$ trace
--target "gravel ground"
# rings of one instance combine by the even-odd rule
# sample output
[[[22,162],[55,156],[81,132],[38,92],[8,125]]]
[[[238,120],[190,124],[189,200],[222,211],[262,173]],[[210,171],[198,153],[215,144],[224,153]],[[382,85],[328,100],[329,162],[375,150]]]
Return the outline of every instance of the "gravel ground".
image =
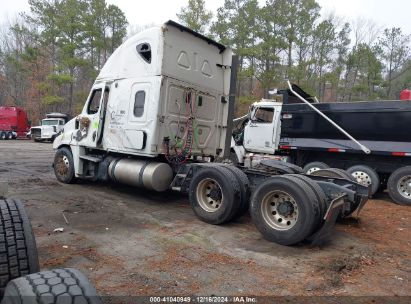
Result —
[[[50,143],[34,143],[26,140],[0,141],[0,181],[8,183],[8,197],[20,198],[26,206],[36,235],[42,269],[61,267],[74,267],[83,271],[95,285],[101,295],[253,295],[257,296],[274,295],[312,296],[325,295],[406,296],[411,296],[411,208],[393,204],[384,192],[368,203],[359,218],[350,218],[337,225],[337,230],[329,244],[320,248],[307,245],[287,247],[265,241],[253,225],[249,216],[245,216],[237,221],[223,226],[213,226],[202,222],[193,215],[186,197],[172,192],[158,193],[107,183],[80,182],[73,185],[60,184],[56,180],[51,166],[54,154]],[[63,233],[53,233],[54,228],[64,227]]]

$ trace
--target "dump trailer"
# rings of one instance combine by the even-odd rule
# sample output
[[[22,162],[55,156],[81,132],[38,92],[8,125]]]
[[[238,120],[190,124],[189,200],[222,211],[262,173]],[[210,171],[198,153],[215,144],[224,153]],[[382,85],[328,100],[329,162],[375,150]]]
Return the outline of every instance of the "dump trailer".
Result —
[[[223,224],[241,216],[249,210],[256,226],[266,239],[285,245],[295,244],[307,239],[317,244],[328,236],[338,216],[359,211],[368,199],[369,188],[351,180],[341,171],[332,176],[306,176],[298,166],[274,161],[262,162],[258,168],[249,168],[214,162],[225,157],[230,151],[232,119],[233,119],[237,60],[230,49],[175,22],[169,21],[161,26],[148,29],[128,39],[114,52],[103,67],[92,88],[81,113],[66,124],[63,132],[55,139],[53,146],[56,150],[53,166],[56,177],[60,182],[70,183],[77,179],[112,181],[129,185],[141,190],[158,191],[172,190],[187,194],[193,211],[198,218],[210,224]]]
[[[0,140],[12,139],[21,138],[25,138],[27,133],[30,128],[30,124],[28,120],[26,112],[22,109],[18,107],[10,107],[0,106]]]
[[[261,159],[275,159],[285,161],[303,167],[304,173],[311,174],[318,170],[333,167],[344,169],[358,182],[371,187],[371,194],[375,194],[377,190],[387,188],[390,196],[395,202],[411,205],[411,141],[409,137],[411,116],[411,100],[319,103],[296,85],[290,85],[289,89],[278,91],[274,99],[253,103],[247,115],[237,120],[232,143],[231,158],[234,162],[251,166],[258,164]]]

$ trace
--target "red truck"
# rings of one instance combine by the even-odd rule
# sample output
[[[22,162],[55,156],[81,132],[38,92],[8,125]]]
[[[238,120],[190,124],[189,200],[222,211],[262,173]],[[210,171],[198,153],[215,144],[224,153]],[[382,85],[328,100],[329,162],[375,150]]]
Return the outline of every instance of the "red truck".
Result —
[[[30,124],[28,120],[26,112],[22,109],[17,107],[10,107],[0,106],[0,140],[22,138],[26,138],[27,133],[30,129]]]

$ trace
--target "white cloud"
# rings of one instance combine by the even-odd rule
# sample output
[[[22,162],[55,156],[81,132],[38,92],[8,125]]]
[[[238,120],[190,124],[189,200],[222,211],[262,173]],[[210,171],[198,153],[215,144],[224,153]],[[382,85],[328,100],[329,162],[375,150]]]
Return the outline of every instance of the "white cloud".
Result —
[[[407,34],[411,34],[411,26],[409,14],[411,7],[411,2],[402,0],[323,0],[316,0],[322,8],[322,13],[334,11],[337,16],[345,17],[347,21],[351,21],[361,17],[375,21],[379,26],[386,27],[398,27],[402,28],[403,32]]]
[[[349,21],[362,16],[368,19],[372,19],[381,26],[388,27],[396,26],[402,28],[405,33],[411,33],[411,22],[409,22],[409,16],[411,9],[411,1],[396,0],[316,0],[323,7],[322,12],[327,12],[334,11],[336,15],[346,17]],[[108,3],[117,5],[124,11],[128,20],[131,25],[160,24],[170,19],[177,20],[176,13],[180,11],[181,7],[187,5],[187,0],[106,0]],[[0,24],[15,17],[20,11],[29,11],[28,0],[0,0]],[[216,13],[217,8],[223,5],[224,0],[206,0],[206,8]],[[258,0],[262,5],[266,0]]]

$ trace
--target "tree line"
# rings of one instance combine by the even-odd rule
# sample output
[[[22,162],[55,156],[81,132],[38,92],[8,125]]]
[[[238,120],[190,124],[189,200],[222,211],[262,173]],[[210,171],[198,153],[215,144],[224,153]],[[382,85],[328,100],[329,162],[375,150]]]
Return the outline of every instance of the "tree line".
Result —
[[[398,98],[400,90],[409,87],[411,82],[410,37],[397,27],[382,29],[373,21],[359,19],[348,22],[333,14],[325,16],[320,14],[320,5],[314,0],[267,0],[263,6],[256,0],[225,0],[215,13],[208,11],[204,0],[188,0],[187,5],[182,7],[177,17],[181,23],[230,47],[239,55],[239,68],[237,92],[238,99],[243,105],[262,97],[268,97],[268,91],[273,88],[284,88],[284,79],[290,79],[321,100],[350,101]],[[109,5],[103,0],[29,0],[30,11],[0,28],[0,105],[15,105],[25,107],[34,123],[48,112],[56,111],[74,114],[79,112],[99,71],[107,59],[126,37],[129,28],[129,35],[142,30],[146,26],[129,27],[124,13],[115,5]]]
[[[30,12],[25,14],[20,14],[17,19],[3,27],[0,36],[0,104],[21,106],[26,109],[34,124],[43,117],[45,113],[55,111],[74,114],[79,111],[85,100],[92,84],[99,71],[112,52],[121,44],[127,33],[127,27],[128,23],[123,12],[116,5],[107,5],[105,0],[29,0]]]
[[[267,0],[264,5],[259,5],[259,0],[225,0],[223,5],[214,14],[206,9],[204,0],[188,0],[187,6],[183,7],[177,16],[182,23],[233,48],[239,56],[239,86],[238,95],[240,101],[247,102],[260,96],[268,97],[268,90],[274,87],[284,87],[284,79],[290,79],[321,100],[346,101],[384,99],[397,99],[401,89],[410,87],[411,82],[409,36],[405,34],[397,27],[381,29],[375,22],[359,18],[350,23],[333,14],[320,16],[320,5],[314,0]]]

